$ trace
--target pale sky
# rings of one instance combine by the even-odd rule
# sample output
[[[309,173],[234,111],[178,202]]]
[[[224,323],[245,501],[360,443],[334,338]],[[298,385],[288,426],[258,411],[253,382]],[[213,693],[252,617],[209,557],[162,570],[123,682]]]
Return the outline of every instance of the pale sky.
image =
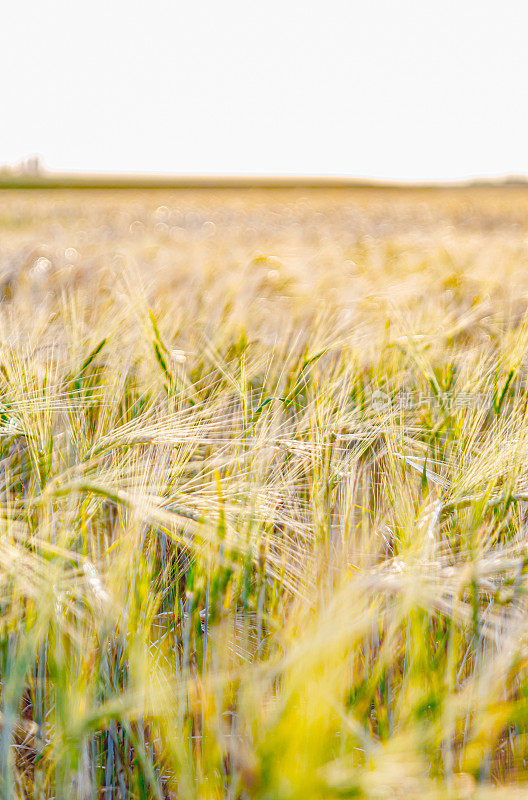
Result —
[[[528,173],[528,3],[524,0],[323,0],[186,0],[54,0],[1,0],[0,69],[0,163],[13,163],[32,154],[40,154],[49,170],[205,174],[308,174],[419,180]]]

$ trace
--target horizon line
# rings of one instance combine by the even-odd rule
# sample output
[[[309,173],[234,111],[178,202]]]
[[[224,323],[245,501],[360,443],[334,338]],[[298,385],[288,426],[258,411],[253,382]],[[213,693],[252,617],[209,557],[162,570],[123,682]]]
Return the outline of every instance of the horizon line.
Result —
[[[497,177],[482,177],[448,180],[390,180],[374,178],[357,178],[345,176],[327,175],[205,174],[126,173],[51,171],[43,169],[33,173],[6,166],[0,167],[0,189],[50,189],[54,188],[75,189],[133,188],[158,189],[370,189],[443,189],[528,187],[528,175],[505,175]]]

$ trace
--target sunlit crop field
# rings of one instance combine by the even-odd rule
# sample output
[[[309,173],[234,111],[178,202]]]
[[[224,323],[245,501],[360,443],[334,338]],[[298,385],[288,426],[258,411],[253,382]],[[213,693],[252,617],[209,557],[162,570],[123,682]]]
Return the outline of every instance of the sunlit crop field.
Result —
[[[0,196],[0,798],[306,800],[334,798],[522,798],[528,790],[528,189],[513,187],[452,190],[219,191],[4,191]]]

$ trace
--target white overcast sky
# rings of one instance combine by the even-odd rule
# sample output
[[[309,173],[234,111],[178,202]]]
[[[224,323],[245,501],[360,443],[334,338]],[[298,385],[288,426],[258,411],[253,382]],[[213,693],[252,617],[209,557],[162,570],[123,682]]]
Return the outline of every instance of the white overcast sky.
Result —
[[[33,153],[40,154],[49,169],[107,172],[274,174],[317,174],[416,180],[528,173],[528,2],[524,0],[303,0],[143,0],[1,0],[0,65],[0,163],[13,163]]]

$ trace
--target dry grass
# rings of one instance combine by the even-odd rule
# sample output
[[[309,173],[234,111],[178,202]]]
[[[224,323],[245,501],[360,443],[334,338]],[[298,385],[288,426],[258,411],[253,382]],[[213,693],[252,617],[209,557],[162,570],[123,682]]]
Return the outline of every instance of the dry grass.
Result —
[[[514,798],[523,796],[528,754],[527,502],[528,190],[512,188],[449,191],[231,192],[4,192],[0,197],[0,260],[3,300],[0,306],[0,665],[1,683],[0,764],[2,798],[334,798]]]

